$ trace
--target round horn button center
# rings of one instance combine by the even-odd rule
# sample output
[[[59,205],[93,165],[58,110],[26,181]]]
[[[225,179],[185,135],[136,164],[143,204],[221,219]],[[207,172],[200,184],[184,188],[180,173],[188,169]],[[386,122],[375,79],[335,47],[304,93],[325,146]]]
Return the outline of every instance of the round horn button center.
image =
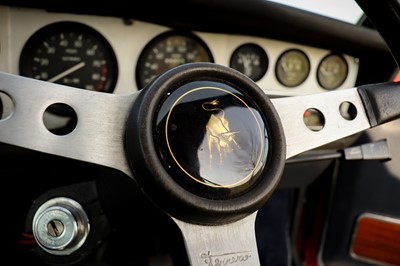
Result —
[[[161,102],[156,117],[156,131],[154,135],[156,145],[158,144],[159,157],[172,178],[191,191],[197,187],[228,188],[248,187],[255,183],[266,163],[269,145],[267,128],[261,114],[256,105],[245,93],[229,85],[223,83],[207,81],[194,81],[186,84],[168,93]]]

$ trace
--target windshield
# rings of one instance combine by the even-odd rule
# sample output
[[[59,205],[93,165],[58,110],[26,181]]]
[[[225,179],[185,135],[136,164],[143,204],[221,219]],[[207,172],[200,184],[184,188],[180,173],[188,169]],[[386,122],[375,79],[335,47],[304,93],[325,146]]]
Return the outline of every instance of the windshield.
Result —
[[[269,0],[269,1],[281,3],[287,5],[323,15],[353,24],[357,24],[361,18],[363,14],[363,12],[356,2],[353,0],[320,0],[316,1],[312,0]]]

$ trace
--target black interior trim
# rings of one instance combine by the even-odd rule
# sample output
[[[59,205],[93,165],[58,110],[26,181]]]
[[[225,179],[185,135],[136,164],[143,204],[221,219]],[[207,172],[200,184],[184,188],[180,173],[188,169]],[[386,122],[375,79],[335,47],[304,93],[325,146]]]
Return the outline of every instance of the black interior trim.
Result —
[[[398,109],[400,105],[399,89],[400,87],[399,83],[395,82],[390,83],[376,84],[367,85],[359,87],[358,90],[362,100],[370,122],[371,126],[376,126],[396,119],[400,117],[400,113]]]

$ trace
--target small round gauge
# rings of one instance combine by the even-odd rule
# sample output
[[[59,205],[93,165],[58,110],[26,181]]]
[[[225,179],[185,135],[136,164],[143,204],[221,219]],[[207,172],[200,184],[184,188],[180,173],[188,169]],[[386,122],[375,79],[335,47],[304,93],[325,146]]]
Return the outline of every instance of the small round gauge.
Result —
[[[317,72],[317,77],[318,81],[322,88],[329,90],[335,89],[342,85],[346,79],[348,74],[348,65],[344,57],[340,55],[336,54],[330,54],[322,59],[322,60],[318,67]]]
[[[300,50],[296,49],[292,49],[284,52],[278,59],[276,66],[276,75],[279,82],[283,85],[287,87],[294,87],[298,86],[304,82],[308,76],[310,71],[310,62],[306,54]]]
[[[170,31],[159,35],[149,42],[143,50],[139,58],[136,69],[136,77],[138,88],[141,89],[161,73],[176,66],[187,63],[196,62],[213,62],[213,58],[211,53],[206,44],[198,37],[189,33],[181,33]]]
[[[268,63],[269,63],[267,54],[263,48],[256,44],[249,43],[239,46],[233,53],[230,60],[230,67],[235,69],[241,72],[246,75],[254,81],[260,80],[265,74],[268,68]]]
[[[40,29],[31,36],[25,44],[21,53],[19,64],[21,75],[50,82],[66,85],[78,88],[103,92],[113,92],[116,83],[118,71],[116,57],[110,45],[102,35],[92,28],[84,24],[73,22],[57,22],[46,26]]]

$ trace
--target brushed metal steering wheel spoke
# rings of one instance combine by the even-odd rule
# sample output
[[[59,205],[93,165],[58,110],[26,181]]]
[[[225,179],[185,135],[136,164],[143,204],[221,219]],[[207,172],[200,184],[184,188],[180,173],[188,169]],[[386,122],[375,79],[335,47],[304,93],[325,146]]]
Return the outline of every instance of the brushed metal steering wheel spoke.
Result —
[[[64,86],[8,74],[0,73],[0,90],[9,95],[15,103],[15,110],[9,118],[0,120],[0,141],[6,143],[61,156],[112,167],[131,175],[123,150],[123,143],[125,124],[129,110],[138,93],[127,95],[120,95],[101,93],[78,89],[72,89]],[[271,100],[278,112],[284,129],[287,148],[287,158],[328,143],[362,131],[370,127],[362,102],[356,88],[302,96],[276,98]],[[78,116],[78,123],[75,130],[64,136],[58,136],[53,134],[45,128],[42,117],[45,110],[49,105],[60,102],[67,104],[73,108]],[[318,131],[310,130],[304,123],[303,115],[306,110],[311,108],[318,109],[323,115],[326,122],[322,129]],[[339,110],[339,105],[344,102],[351,102],[357,109],[357,116],[351,122],[342,117]]]
[[[190,262],[192,266],[210,265],[232,265],[253,266],[260,265],[255,234],[255,222],[257,211],[245,218],[230,224],[216,225],[200,225],[188,223],[175,219],[173,219],[181,230],[184,240]]]
[[[340,90],[316,94],[300,96],[280,98],[276,98],[271,100],[279,115],[283,127],[286,140],[286,157],[287,159],[301,153],[357,133],[367,129],[371,127],[359,94],[356,87],[350,89]],[[304,117],[305,112],[311,109],[318,110],[323,117],[324,124],[317,130],[312,130],[305,124]],[[341,115],[340,107],[342,103],[346,103],[351,104],[355,111],[354,117],[350,119]]]
[[[127,174],[132,176],[125,157],[123,146],[123,139],[127,114],[132,102],[136,99],[136,94],[126,95],[118,95],[73,88],[5,73],[0,73],[0,91],[8,95],[14,103],[14,109],[9,117],[0,120],[0,142],[42,152],[115,168]],[[76,112],[78,120],[76,127],[71,133],[60,136],[52,133],[44,126],[43,115],[47,107],[55,103],[63,103],[68,105]]]

